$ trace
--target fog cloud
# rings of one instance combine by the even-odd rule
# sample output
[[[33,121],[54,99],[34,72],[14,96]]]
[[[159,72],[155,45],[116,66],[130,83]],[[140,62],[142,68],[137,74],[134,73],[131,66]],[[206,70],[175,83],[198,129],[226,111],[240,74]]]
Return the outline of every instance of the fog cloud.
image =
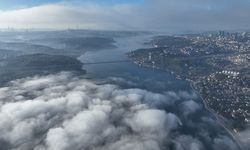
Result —
[[[146,0],[144,4],[137,5],[131,4],[123,4],[103,5],[92,2],[93,3],[59,3],[44,5],[21,9],[14,10],[0,11],[0,27],[6,27],[10,26],[18,28],[25,28],[29,27],[42,28],[64,29],[70,27],[74,28],[78,27],[88,29],[100,29],[123,30],[152,30],[169,31],[204,30],[236,29],[248,29],[250,9],[250,2],[247,0],[202,0],[204,1],[196,0]]]
[[[162,93],[155,93],[140,89],[122,89],[118,85],[110,84],[98,84],[93,81],[79,78],[69,73],[61,73],[53,75],[31,77],[17,80],[10,82],[8,86],[0,88],[0,149],[11,149],[26,150],[30,149],[41,150],[76,150],[80,149],[99,150],[157,150],[168,149],[172,146],[176,150],[203,150],[208,142],[215,150],[217,147],[230,149],[234,150],[236,146],[233,141],[222,132],[218,131],[216,135],[210,137],[209,134],[204,134],[209,132],[209,124],[217,125],[211,118],[210,123],[205,121],[194,125],[197,130],[195,134],[202,134],[209,139],[205,140],[197,136],[185,133],[180,129],[188,124],[183,117],[185,115],[172,112],[157,108],[155,103],[148,103],[152,101],[164,102],[163,101],[170,101],[161,105],[174,105],[174,101],[180,101],[182,94],[170,92]],[[180,109],[185,108],[184,113],[195,113],[202,107],[191,99],[186,102],[180,102]],[[177,110],[179,106],[175,106]]]

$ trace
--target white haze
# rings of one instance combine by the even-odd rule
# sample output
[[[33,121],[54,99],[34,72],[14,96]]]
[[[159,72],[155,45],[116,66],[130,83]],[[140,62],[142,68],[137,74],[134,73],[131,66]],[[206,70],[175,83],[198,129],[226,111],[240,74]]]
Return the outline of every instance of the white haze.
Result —
[[[45,76],[39,76],[12,81],[8,86],[0,88],[0,149],[6,149],[27,150],[31,149],[38,150],[77,150],[81,149],[94,150],[160,150],[167,149],[169,143],[172,142],[176,144],[176,150],[201,150],[205,149],[203,143],[195,137],[177,131],[184,121],[176,114],[159,109],[148,103],[149,101],[160,102],[165,101],[163,105],[168,105],[174,101],[178,101],[180,97],[185,95],[192,99],[192,96],[184,93],[179,93],[167,92],[164,94],[154,93],[140,89],[121,89],[118,85],[104,84],[98,84],[90,80],[82,79],[66,72],[57,74]],[[214,149],[220,149],[235,150],[236,146],[231,139],[223,135],[212,138],[208,136],[205,127],[200,134],[204,134]],[[200,110],[201,106],[190,99],[182,104],[184,116],[188,117],[188,115]],[[194,125],[200,128],[206,124],[216,124],[210,118],[203,117],[204,125],[200,124]]]
[[[95,29],[118,30],[157,30],[164,31],[209,30],[230,29],[234,30],[241,29],[249,29],[249,24],[250,4],[248,0],[202,0],[204,1],[196,0],[146,0],[144,4],[139,5],[129,4],[121,4],[103,5],[93,2],[85,3],[74,1],[70,1],[44,5],[40,5],[28,8],[0,11],[0,27],[3,28],[11,27],[18,28],[42,28],[59,29],[74,28]]]

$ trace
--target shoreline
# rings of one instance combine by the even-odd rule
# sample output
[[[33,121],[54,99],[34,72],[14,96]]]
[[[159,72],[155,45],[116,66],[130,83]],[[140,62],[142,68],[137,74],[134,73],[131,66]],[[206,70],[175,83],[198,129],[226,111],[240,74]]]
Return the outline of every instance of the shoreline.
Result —
[[[207,104],[205,100],[204,100],[200,94],[195,88],[192,82],[190,81],[185,80],[188,82],[189,82],[189,84],[192,89],[201,99],[205,109],[216,118],[216,120],[219,124],[220,126],[224,128],[227,132],[237,144],[240,149],[241,150],[246,150],[246,149],[243,144],[239,139],[237,133],[232,130],[231,127],[229,127],[224,123],[222,119],[223,117],[218,114],[211,109]]]
[[[141,67],[149,68],[154,69],[165,71],[170,73],[175,76],[175,78],[179,80],[183,80],[187,82],[190,86],[193,92],[196,92],[194,93],[198,95],[197,96],[201,98],[203,106],[204,106],[205,110],[206,110],[214,117],[221,127],[225,129],[228,134],[230,135],[233,140],[237,145],[240,150],[247,150],[243,144],[239,139],[237,133],[233,131],[231,127],[226,126],[226,125],[223,121],[221,116],[215,112],[210,108],[209,107],[206,102],[202,97],[198,91],[195,88],[192,82],[194,81],[190,80],[189,80],[181,78],[181,76],[170,70],[166,69],[162,69],[157,67],[153,67],[149,65],[145,65],[140,63],[138,63],[129,57],[128,57],[133,63]]]

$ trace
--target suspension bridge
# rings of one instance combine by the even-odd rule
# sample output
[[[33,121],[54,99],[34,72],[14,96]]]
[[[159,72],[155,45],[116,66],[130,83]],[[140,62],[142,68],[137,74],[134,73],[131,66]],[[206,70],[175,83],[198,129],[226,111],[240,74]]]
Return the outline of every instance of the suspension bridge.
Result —
[[[108,64],[119,63],[123,63],[130,62],[130,60],[114,60],[110,61],[106,61],[94,62],[83,62],[84,65],[90,65],[103,64]]]

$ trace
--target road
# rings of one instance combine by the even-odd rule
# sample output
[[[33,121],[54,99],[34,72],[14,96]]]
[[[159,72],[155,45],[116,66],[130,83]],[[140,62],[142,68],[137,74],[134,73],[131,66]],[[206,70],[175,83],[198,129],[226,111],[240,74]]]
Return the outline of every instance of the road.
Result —
[[[198,59],[213,58],[222,57],[229,56],[233,56],[241,54],[242,55],[246,54],[250,54],[250,52],[236,52],[238,53],[234,53],[224,54],[226,53],[220,54],[207,55],[201,56],[193,56],[187,57],[189,56],[185,57],[178,57],[172,59],[181,60],[189,60]]]
[[[190,83],[191,87],[196,94],[200,97],[201,97],[205,108],[207,110],[215,117],[217,121],[230,135],[236,143],[240,149],[241,150],[247,150],[243,145],[243,144],[239,139],[238,134],[233,131],[232,131],[230,127],[229,127],[221,121],[223,119],[221,119],[222,117],[217,114],[217,113],[210,109],[206,102],[205,101],[197,91],[194,87],[193,83]]]

